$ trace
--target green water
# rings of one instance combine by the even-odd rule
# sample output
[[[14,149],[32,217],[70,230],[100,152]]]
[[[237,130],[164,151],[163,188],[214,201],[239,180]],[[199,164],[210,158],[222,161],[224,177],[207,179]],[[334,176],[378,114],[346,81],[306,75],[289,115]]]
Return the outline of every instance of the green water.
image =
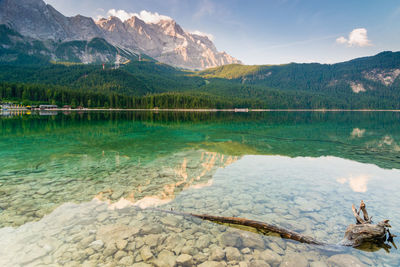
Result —
[[[90,112],[42,116],[35,114],[0,117],[0,266],[37,265],[75,266],[83,264],[89,266],[119,265],[156,266],[192,265],[215,266],[289,266],[324,266],[342,263],[347,266],[355,257],[359,264],[379,266],[399,266],[400,255],[394,248],[388,253],[383,249],[372,252],[350,248],[336,248],[332,250],[299,244],[272,236],[264,236],[191,218],[170,215],[151,209],[156,206],[161,209],[217,215],[244,217],[283,226],[331,244],[340,242],[348,224],[354,223],[350,206],[363,199],[375,222],[390,218],[394,234],[400,229],[400,201],[397,195],[400,183],[400,113],[382,112],[346,112],[182,113],[119,112],[99,113]]]

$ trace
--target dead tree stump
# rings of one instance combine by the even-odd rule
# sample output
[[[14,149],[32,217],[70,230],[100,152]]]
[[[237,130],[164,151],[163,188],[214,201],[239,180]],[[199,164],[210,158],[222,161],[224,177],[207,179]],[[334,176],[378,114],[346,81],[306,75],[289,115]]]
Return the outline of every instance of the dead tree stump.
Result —
[[[391,234],[389,230],[391,227],[388,220],[384,220],[376,224],[372,224],[372,217],[369,217],[366,207],[365,203],[361,200],[359,211],[355,208],[354,203],[352,206],[353,214],[356,220],[356,224],[350,224],[346,230],[345,235],[343,241],[339,244],[347,246],[359,247],[366,244],[371,243],[375,244],[386,249],[390,249],[390,245],[386,244],[386,242],[391,242],[395,248],[396,246],[394,243],[393,239],[396,235]],[[362,211],[363,217],[359,216]]]

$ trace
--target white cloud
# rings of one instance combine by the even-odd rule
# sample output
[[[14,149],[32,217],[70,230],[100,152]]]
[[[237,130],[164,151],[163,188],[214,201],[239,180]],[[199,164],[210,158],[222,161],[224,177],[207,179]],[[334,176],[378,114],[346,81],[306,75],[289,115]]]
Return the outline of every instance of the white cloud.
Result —
[[[214,36],[212,34],[206,33],[196,30],[197,31],[192,31],[189,33],[194,34],[200,36],[208,37],[212,42],[214,40]]]
[[[107,16],[113,16],[117,17],[123,21],[125,21],[129,19],[134,16],[146,22],[147,23],[157,23],[162,20],[171,20],[173,19],[169,17],[164,15],[160,15],[160,14],[156,12],[154,13],[144,10],[140,11],[140,13],[133,13],[122,10],[111,9],[107,12]]]
[[[345,44],[349,47],[363,47],[370,46],[372,45],[369,39],[368,40],[367,30],[364,28],[358,28],[354,30],[349,34],[348,38],[346,38],[342,36],[336,39],[336,43],[341,44]]]

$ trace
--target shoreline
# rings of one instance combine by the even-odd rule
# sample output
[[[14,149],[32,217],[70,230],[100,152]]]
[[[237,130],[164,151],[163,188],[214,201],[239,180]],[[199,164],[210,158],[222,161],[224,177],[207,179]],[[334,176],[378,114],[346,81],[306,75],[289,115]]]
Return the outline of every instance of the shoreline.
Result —
[[[188,109],[103,109],[99,108],[99,109],[93,108],[95,109],[47,109],[42,111],[72,111],[76,112],[83,111],[141,111],[164,112],[231,112],[240,113],[261,112],[400,112],[400,110],[392,109],[388,110],[384,109],[247,109]],[[35,111],[39,111],[41,110],[33,110]]]
[[[117,109],[119,108],[114,109],[96,108],[90,109],[86,108],[82,109],[67,109],[60,108],[56,109],[37,109],[33,110],[25,109],[10,109],[4,110],[0,109],[0,112],[30,112],[51,111],[66,112],[99,111],[140,111],[163,112],[232,112],[239,113],[262,112],[400,112],[400,110],[392,109]]]

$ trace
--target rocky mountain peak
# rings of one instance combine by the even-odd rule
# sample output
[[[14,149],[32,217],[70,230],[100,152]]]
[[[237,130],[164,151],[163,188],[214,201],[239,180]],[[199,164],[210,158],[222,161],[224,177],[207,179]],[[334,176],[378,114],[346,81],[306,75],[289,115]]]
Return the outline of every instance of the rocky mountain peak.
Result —
[[[197,35],[186,32],[175,20],[166,18],[156,22],[146,22],[135,16],[123,22],[117,17],[102,18],[96,22],[91,18],[80,15],[72,17],[66,17],[42,0],[0,0],[0,24],[5,24],[24,36],[40,40],[53,40],[57,42],[63,42],[76,40],[89,41],[96,37],[104,38],[108,42],[115,46],[126,49],[133,53],[141,53],[146,54],[161,62],[182,68],[197,69],[219,66],[223,64],[240,63],[239,61],[225,53],[218,52],[211,40],[204,36]]]

